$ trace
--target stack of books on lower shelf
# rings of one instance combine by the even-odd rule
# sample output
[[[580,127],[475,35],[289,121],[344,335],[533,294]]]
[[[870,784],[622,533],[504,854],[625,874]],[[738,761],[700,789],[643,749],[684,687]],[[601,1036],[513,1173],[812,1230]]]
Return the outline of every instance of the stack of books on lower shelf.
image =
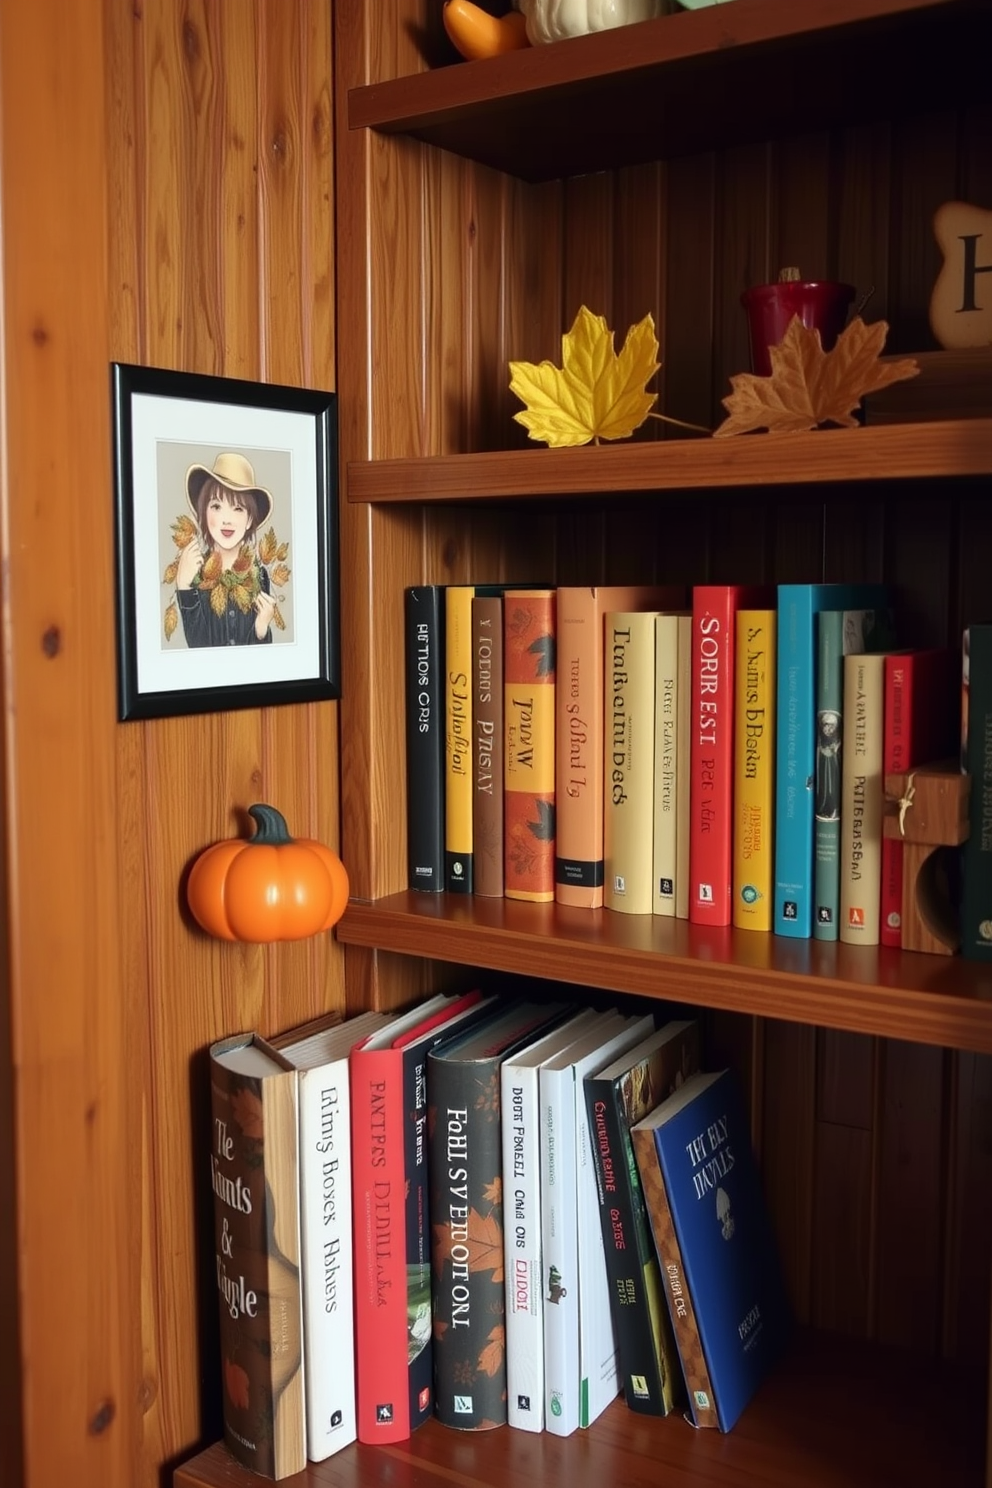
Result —
[[[582,1005],[569,987],[533,983],[520,995],[438,994],[398,1014],[368,1013],[343,1022],[334,1014],[268,1040],[248,1032],[211,1045],[211,1173],[226,1445],[235,1457],[258,1474],[280,1480],[356,1441],[381,1445],[404,1440],[430,1416],[455,1429],[478,1431],[505,1426],[566,1436],[591,1425],[620,1392],[632,1410],[729,1430],[786,1343],[789,1311],[741,1094],[730,1071],[703,1074],[700,1024],[680,1008],[633,1012],[605,1001]]]

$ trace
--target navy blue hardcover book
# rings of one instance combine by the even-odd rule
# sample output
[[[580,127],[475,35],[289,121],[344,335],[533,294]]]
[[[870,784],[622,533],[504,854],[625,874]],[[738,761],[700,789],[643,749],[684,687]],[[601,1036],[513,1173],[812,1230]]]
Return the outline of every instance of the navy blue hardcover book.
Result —
[[[645,1193],[647,1204],[667,1204],[681,1251],[683,1281],[693,1308],[721,1431],[730,1431],[774,1362],[780,1357],[792,1324],[778,1252],[764,1198],[760,1174],[752,1153],[746,1108],[731,1070],[718,1073],[694,1074],[632,1130],[651,1132],[663,1182]]]

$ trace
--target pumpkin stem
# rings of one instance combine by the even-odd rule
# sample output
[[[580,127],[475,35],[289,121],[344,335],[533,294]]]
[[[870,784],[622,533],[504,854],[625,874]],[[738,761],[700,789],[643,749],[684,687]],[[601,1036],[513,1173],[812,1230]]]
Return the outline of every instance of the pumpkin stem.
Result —
[[[248,813],[256,823],[256,832],[251,842],[258,845],[284,845],[292,843],[293,839],[289,833],[284,817],[276,808],[260,803],[248,807]]]

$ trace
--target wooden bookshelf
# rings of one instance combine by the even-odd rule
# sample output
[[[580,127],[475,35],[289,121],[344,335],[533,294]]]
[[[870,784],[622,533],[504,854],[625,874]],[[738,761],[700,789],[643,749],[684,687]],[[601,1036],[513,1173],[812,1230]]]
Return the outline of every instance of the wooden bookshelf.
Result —
[[[563,449],[542,448],[349,463],[347,470],[347,495],[350,502],[391,503],[571,497],[608,493],[819,485],[835,483],[982,477],[992,475],[992,416],[983,418],[743,437],[674,439],[661,442],[621,443]]]
[[[379,1448],[356,1445],[283,1481],[287,1488],[492,1488],[519,1485],[536,1488],[593,1488],[599,1485],[657,1484],[662,1488],[875,1488],[976,1488],[983,1482],[984,1379],[897,1351],[803,1333],[778,1372],[766,1381],[730,1434],[695,1430],[679,1415],[660,1420],[633,1414],[619,1398],[590,1429],[564,1438],[503,1428],[479,1434],[458,1432],[430,1422],[403,1444]],[[258,1488],[261,1480],[244,1470],[219,1443],[178,1469],[174,1488]]]
[[[992,966],[944,956],[787,938],[760,932],[701,926],[665,917],[620,914],[604,909],[592,911],[557,905],[408,891],[369,904],[352,900],[335,933],[345,945],[383,947],[410,955],[657,998],[672,998],[710,1007],[992,1054]]]

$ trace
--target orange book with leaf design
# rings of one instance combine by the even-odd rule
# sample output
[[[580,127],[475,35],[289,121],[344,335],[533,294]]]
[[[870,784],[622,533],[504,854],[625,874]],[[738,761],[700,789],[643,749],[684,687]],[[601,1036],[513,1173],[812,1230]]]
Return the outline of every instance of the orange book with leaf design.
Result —
[[[555,710],[556,688],[556,591],[552,588],[507,589],[504,596],[504,892],[506,897],[551,903],[555,896]]]

